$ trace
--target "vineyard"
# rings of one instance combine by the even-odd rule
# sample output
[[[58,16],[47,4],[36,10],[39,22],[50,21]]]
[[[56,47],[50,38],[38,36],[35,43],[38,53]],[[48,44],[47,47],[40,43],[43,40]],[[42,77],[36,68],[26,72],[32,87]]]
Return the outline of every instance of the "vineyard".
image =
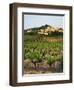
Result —
[[[36,74],[51,73],[55,73],[59,72],[57,73],[63,72],[63,35],[60,34],[56,35],[46,35],[48,36],[44,35],[41,35],[34,32],[28,32],[30,33],[24,32],[24,73],[27,74]]]

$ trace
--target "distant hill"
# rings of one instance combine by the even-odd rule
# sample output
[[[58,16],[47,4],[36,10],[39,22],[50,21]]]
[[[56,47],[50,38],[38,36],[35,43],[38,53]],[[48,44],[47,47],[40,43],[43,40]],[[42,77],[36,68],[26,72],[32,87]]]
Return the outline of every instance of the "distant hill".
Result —
[[[63,34],[63,28],[59,27],[54,27],[50,25],[46,25],[48,24],[41,26],[42,27],[37,27],[26,29],[23,31],[27,33],[35,32],[35,33],[47,35],[53,33],[54,35],[54,33],[58,34],[56,33],[61,34]]]

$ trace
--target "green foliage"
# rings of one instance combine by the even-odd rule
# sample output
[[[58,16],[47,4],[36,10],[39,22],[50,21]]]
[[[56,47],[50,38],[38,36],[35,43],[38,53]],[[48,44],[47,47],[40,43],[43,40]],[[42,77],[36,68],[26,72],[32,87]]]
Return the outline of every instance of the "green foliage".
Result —
[[[63,31],[61,32],[57,32],[59,31],[58,30],[62,30],[64,29],[60,28],[57,30],[54,30],[54,32],[48,32],[48,35],[40,34],[38,33],[42,31],[42,28],[44,33],[45,33],[45,30],[48,29],[47,26],[48,28],[49,26],[49,29],[52,29],[52,26],[46,24],[46,25],[39,27],[32,28],[25,30],[24,31],[24,59],[27,64],[25,68],[28,72],[29,70],[29,73],[35,73],[36,70],[37,73],[41,72],[41,73],[44,72],[46,73],[46,69],[48,73],[48,70],[50,70],[49,73],[50,71],[53,72],[51,68],[50,68],[52,64],[54,65],[56,61],[60,61],[60,64],[61,62],[63,67]],[[27,32],[27,30],[29,31],[30,29],[30,32]],[[29,67],[27,66],[28,64],[29,66]],[[49,65],[50,67],[47,66]],[[42,69],[42,72],[41,71]]]
[[[42,58],[42,54],[39,54],[41,53],[34,51],[36,52],[33,52],[31,53],[31,57],[30,57],[32,61],[37,62],[41,62]]]
[[[56,61],[61,61],[62,63],[63,59],[63,56],[62,55],[52,56],[49,55],[47,60],[47,64],[51,65],[50,66]]]
[[[58,55],[55,59],[58,61],[63,61],[63,56],[62,55]]]
[[[47,61],[48,65],[50,65],[50,67],[55,60],[55,57],[53,56],[48,56],[48,60]]]
[[[28,59],[32,61],[31,62],[35,65],[36,68],[36,63],[42,62],[44,58],[46,61],[47,59],[47,64],[51,65],[51,64],[57,60],[58,60],[62,61],[63,59],[63,54],[60,52],[63,51],[63,42],[49,42],[44,39],[45,38],[47,38],[47,36],[39,35],[37,34],[33,35],[35,34],[29,35],[31,34],[25,34],[24,37],[24,59]],[[58,38],[56,37],[55,37],[56,39]],[[48,37],[49,39],[49,36]]]

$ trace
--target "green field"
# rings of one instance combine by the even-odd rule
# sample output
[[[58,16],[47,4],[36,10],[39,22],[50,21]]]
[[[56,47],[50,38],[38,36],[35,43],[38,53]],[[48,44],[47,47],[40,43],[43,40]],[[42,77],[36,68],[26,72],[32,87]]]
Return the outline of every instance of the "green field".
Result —
[[[63,72],[63,35],[58,35],[60,34],[56,35],[46,35],[48,36],[44,35],[41,35],[34,32],[30,33],[25,32],[24,35],[24,73],[27,74],[35,74],[50,73],[54,73],[59,72],[57,73]]]

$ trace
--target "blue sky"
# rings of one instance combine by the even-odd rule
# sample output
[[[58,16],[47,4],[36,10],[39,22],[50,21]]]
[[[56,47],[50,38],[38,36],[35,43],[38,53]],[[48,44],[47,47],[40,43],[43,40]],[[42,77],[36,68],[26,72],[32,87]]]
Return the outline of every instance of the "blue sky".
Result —
[[[54,26],[63,28],[64,24],[64,16],[60,16],[52,15],[28,15],[24,14],[24,29],[32,28],[41,26],[46,24]]]

